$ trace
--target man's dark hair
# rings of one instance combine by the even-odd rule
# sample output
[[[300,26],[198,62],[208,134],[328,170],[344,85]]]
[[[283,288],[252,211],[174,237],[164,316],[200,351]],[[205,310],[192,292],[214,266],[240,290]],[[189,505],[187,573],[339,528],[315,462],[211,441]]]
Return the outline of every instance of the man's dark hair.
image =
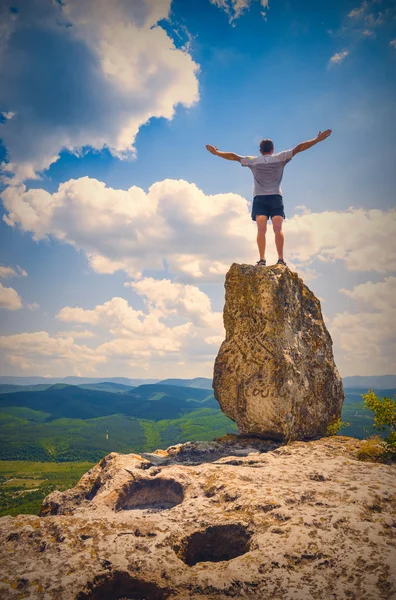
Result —
[[[272,140],[270,139],[265,139],[260,142],[260,149],[263,153],[270,152],[274,149],[274,145]]]

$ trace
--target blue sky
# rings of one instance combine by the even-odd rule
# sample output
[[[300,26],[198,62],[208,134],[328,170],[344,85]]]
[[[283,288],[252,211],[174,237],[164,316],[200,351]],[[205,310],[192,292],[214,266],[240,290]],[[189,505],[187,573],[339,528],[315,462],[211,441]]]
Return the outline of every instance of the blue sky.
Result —
[[[253,181],[249,170],[211,155],[204,149],[207,143],[244,155],[256,155],[261,138],[273,138],[276,151],[289,149],[330,127],[332,136],[287,164],[282,184],[286,213],[286,260],[321,300],[325,321],[333,338],[336,361],[342,375],[396,373],[395,311],[396,281],[394,138],[395,134],[396,5],[385,0],[310,2],[306,0],[174,0],[54,1],[34,0],[30,2],[0,2],[1,39],[0,50],[0,104],[3,171],[0,234],[0,311],[1,317],[0,362],[1,374],[62,376],[67,374],[143,377],[211,376],[213,361],[224,334],[222,324],[224,274],[232,262],[256,262],[255,226],[249,216]],[[269,229],[267,260],[275,262],[273,235]]]

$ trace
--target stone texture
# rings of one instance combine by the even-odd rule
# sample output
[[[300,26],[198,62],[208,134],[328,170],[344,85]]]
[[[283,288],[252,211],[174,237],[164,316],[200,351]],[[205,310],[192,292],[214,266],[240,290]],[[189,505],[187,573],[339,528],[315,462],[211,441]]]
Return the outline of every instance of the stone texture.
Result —
[[[231,598],[257,600],[294,600],[325,599],[374,600],[396,598],[396,466],[358,462],[355,457],[361,441],[340,437],[281,445],[277,442],[239,436],[227,436],[214,442],[188,443],[150,454],[109,455],[86,474],[74,488],[63,493],[54,492],[45,500],[41,517],[25,515],[0,518],[0,596],[2,600],[32,599],[45,600],[166,600],[226,600]]]
[[[222,344],[215,362],[213,384],[214,394],[225,414],[235,421],[241,433],[283,440],[307,439],[324,435],[329,424],[340,418],[344,395],[342,381],[334,362],[331,337],[324,323],[319,301],[298,276],[284,266],[258,267],[233,263],[226,276],[224,318],[226,338]]]

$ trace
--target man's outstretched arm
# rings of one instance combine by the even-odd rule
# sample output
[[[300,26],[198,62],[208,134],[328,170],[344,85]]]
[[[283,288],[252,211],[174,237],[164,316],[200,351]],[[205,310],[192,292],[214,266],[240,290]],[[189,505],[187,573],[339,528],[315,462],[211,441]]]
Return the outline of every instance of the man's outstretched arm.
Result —
[[[314,145],[330,136],[331,132],[330,128],[327,131],[321,132],[319,131],[317,138],[298,144],[293,150],[293,156],[299,152],[301,152],[310,148]]]
[[[217,147],[208,144],[206,147],[209,152],[215,155],[225,159],[228,160],[236,161],[240,162],[240,161],[242,157],[234,153],[230,152],[222,152],[217,149]]]

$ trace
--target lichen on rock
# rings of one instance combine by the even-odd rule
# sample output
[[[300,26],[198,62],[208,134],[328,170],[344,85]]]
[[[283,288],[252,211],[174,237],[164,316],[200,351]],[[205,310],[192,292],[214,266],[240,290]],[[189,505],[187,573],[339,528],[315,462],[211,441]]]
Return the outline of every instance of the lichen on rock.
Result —
[[[241,433],[282,440],[308,439],[324,435],[328,425],[340,418],[344,395],[342,381],[334,362],[331,337],[324,323],[319,301],[298,276],[283,266],[258,267],[233,263],[226,276],[225,286],[226,294],[224,312],[225,340],[222,344],[215,362],[213,383],[214,393],[224,413],[235,421]]]

